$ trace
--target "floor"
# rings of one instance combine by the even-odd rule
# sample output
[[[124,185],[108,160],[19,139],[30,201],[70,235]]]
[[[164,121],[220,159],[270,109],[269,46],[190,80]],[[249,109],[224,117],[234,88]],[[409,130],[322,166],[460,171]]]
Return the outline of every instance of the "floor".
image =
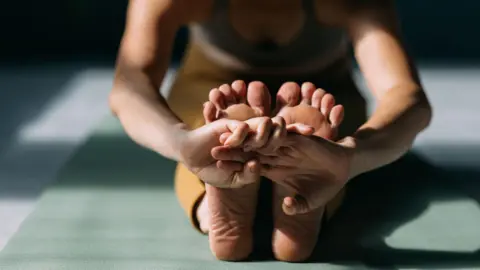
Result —
[[[109,113],[107,99],[111,84],[113,72],[111,68],[96,68],[84,63],[69,63],[69,64],[15,68],[0,68],[0,250],[5,246],[8,240],[16,231],[22,222],[35,207],[36,202],[44,188],[53,180],[64,163],[84,141],[103,117]],[[480,120],[477,116],[480,110],[477,104],[480,99],[480,67],[458,67],[422,66],[421,75],[434,108],[434,120],[430,128],[418,137],[415,146],[423,156],[433,163],[445,166],[457,166],[473,168],[480,162],[480,138],[477,134],[480,129]],[[168,86],[173,76],[171,71],[162,92],[167,93]],[[360,77],[359,84],[364,85]]]

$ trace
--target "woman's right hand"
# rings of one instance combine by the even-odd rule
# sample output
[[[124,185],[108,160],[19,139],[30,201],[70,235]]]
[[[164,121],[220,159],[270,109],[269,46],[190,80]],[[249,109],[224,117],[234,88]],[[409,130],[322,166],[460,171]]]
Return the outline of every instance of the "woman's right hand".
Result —
[[[272,129],[272,122],[270,118],[266,117],[256,117],[248,120],[244,122],[240,121],[225,119],[218,120],[186,133],[182,138],[180,153],[182,162],[195,174],[204,182],[213,186],[221,188],[238,188],[254,182],[259,179],[260,169],[260,164],[255,160],[255,156],[253,152],[245,152],[241,147],[244,142],[260,147],[267,143],[269,137]],[[235,149],[235,154],[230,161],[226,162],[218,161],[211,156],[223,151],[231,151]],[[224,144],[220,144],[220,136],[225,133],[230,133],[232,134]]]

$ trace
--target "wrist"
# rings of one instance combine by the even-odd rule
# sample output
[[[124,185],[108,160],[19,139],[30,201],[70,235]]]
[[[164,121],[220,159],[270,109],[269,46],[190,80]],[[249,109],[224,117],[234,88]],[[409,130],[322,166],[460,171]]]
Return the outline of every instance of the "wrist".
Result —
[[[342,146],[345,151],[347,157],[348,163],[348,180],[349,180],[363,173],[363,167],[361,164],[361,144],[360,140],[352,136],[348,136],[337,142],[338,144]]]
[[[180,122],[169,127],[169,132],[168,130],[169,135],[167,136],[168,140],[166,144],[162,142],[157,143],[157,145],[161,146],[167,145],[170,150],[171,155],[170,158],[178,162],[183,163],[184,159],[184,155],[183,155],[188,135],[189,130],[186,124]],[[163,152],[163,147],[157,147],[156,152],[160,154]]]

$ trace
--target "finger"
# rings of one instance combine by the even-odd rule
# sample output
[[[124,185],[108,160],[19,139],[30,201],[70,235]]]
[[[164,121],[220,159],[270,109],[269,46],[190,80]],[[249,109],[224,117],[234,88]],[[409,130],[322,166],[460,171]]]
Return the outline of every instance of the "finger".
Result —
[[[236,147],[242,144],[248,135],[249,131],[249,127],[246,123],[237,121],[231,120],[231,122],[227,122],[227,127],[232,133],[232,135],[225,141],[224,145],[234,147]]]
[[[275,116],[272,120],[273,127],[275,128],[273,135],[276,138],[280,138],[285,137],[287,133],[286,126],[287,126],[285,121],[284,118],[283,118],[279,116]]]
[[[220,144],[224,145],[227,140],[232,134],[231,132],[227,132],[222,134],[221,134],[219,138],[219,140]]]
[[[281,117],[279,116],[275,116],[277,117],[272,118],[272,126],[271,131],[267,140],[267,141],[262,148],[256,149],[260,153],[267,154],[271,154],[275,153],[277,149],[281,146],[282,146],[283,141],[286,137],[287,132],[285,120]]]
[[[220,160],[216,162],[216,164],[217,168],[230,172],[240,172],[243,170],[244,164],[240,162],[228,161],[222,161]]]
[[[235,148],[231,148],[223,146],[217,146],[212,149],[211,152],[212,157],[217,160],[230,161],[245,162],[252,159],[254,157],[255,153],[251,152],[245,152],[241,149]]]
[[[265,177],[278,184],[286,186],[285,179],[295,174],[295,170],[289,167],[281,166],[277,166],[265,165],[260,159],[260,157],[257,157],[257,159],[261,164],[261,176]]]
[[[291,170],[293,165],[294,167],[296,164],[296,160],[295,160],[288,156],[273,156],[261,155],[261,154],[256,157],[259,162],[263,165],[271,166],[281,168],[287,168]]]
[[[299,123],[295,123],[287,126],[287,128],[286,128],[288,132],[293,132],[301,135],[308,136],[312,135],[315,131],[316,130],[312,127],[304,124]]]
[[[238,175],[238,177],[235,177],[233,180],[239,184],[250,184],[256,182],[260,177],[260,170],[261,166],[257,160],[250,160],[250,161],[246,163],[243,167],[243,172]]]
[[[221,91],[219,89],[215,88],[211,90],[209,94],[209,100],[214,104],[218,111],[225,109],[226,109],[226,104],[225,97]]]
[[[261,155],[261,154],[257,156],[258,161],[263,165],[268,165],[265,169],[269,168],[267,167],[270,166],[274,166],[278,165],[279,161],[280,158],[278,156],[268,155]]]
[[[294,215],[305,214],[313,210],[306,199],[302,196],[298,195],[293,196],[295,197],[288,196],[284,198],[282,208],[285,214],[288,215]]]
[[[311,126],[300,123],[295,123],[287,126],[286,129],[289,132],[293,132],[302,135],[307,135],[305,136],[311,135],[314,133],[315,129]]]
[[[250,139],[245,143],[244,148],[245,151],[250,151],[258,149],[264,146],[268,141],[272,127],[272,120],[267,117],[263,118],[265,119],[259,119],[257,125],[258,125],[256,131]]]
[[[208,101],[209,102],[204,103],[203,116],[204,114],[205,123],[208,124],[216,120],[216,111],[217,111],[215,106],[212,102]]]

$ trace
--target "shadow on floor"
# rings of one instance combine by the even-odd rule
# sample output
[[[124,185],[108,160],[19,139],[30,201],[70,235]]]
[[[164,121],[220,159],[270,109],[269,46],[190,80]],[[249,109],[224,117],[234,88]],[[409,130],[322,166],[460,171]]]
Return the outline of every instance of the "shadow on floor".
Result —
[[[414,153],[410,153],[402,159],[388,166],[368,174],[359,177],[351,182],[344,205],[334,218],[323,228],[316,251],[308,263],[322,262],[350,266],[359,262],[370,267],[385,269],[397,269],[397,267],[414,267],[437,269],[443,268],[474,267],[480,267],[480,251],[472,252],[473,253],[412,250],[391,248],[385,243],[385,239],[397,229],[422,215],[433,202],[473,199],[480,205],[480,181],[474,181],[480,177],[480,171],[461,169],[442,169],[431,165]],[[259,243],[252,260],[272,260],[271,252],[264,252],[270,249],[271,238]],[[256,235],[264,237],[269,234],[269,224],[265,226],[257,226]],[[261,210],[266,211],[268,207]]]
[[[343,207],[334,220],[324,228],[318,249],[313,257],[313,261],[361,261],[369,266],[385,268],[404,267],[438,268],[451,267],[480,267],[480,252],[466,253],[392,249],[385,242],[385,238],[389,236],[398,228],[423,214],[430,204],[441,201],[450,201],[466,199],[474,199],[480,206],[480,181],[475,181],[480,175],[479,171],[470,171],[438,168],[428,163],[417,155],[412,153],[395,163],[374,172],[362,176],[351,183],[347,198]]]

